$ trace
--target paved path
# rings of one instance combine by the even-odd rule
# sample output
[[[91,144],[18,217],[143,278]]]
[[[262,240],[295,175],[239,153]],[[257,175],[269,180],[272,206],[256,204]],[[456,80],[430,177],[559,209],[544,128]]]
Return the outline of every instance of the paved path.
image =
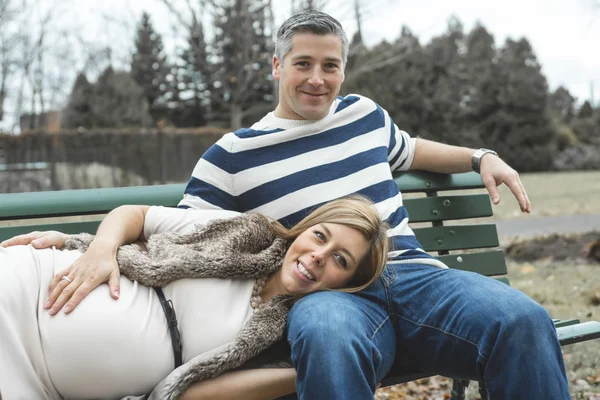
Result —
[[[583,215],[574,215],[555,217],[546,217],[526,218],[515,220],[510,220],[497,222],[498,233],[500,237],[523,236],[532,236],[550,233],[581,233],[595,231],[600,232],[600,214],[585,214]]]

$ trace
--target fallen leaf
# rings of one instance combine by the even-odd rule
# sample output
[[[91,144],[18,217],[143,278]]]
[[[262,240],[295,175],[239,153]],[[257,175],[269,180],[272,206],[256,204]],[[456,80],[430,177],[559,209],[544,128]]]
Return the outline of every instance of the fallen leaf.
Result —
[[[530,274],[536,271],[536,269],[533,265],[529,263],[525,263],[521,268],[520,270],[521,274],[525,275]]]

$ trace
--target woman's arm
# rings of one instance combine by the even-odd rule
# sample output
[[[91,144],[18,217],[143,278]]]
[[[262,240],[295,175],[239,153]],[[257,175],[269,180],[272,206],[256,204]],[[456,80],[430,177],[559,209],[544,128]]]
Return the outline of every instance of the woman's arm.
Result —
[[[120,290],[119,286],[120,278],[119,268],[116,259],[116,254],[119,247],[143,238],[143,230],[145,217],[149,207],[128,205],[116,208],[107,215],[99,226],[96,236],[85,253],[68,268],[55,275],[50,285],[50,294],[45,306],[51,315],[55,314],[64,306],[65,313],[69,313],[79,304],[82,299],[100,284],[108,281],[110,294],[114,299],[118,299]],[[62,278],[66,276],[68,280]]]
[[[295,392],[295,386],[296,372],[294,368],[266,368],[264,369],[255,369],[234,371],[225,373],[216,378],[207,380],[191,385],[182,396],[180,400],[231,400],[235,399],[256,400],[269,400]]]

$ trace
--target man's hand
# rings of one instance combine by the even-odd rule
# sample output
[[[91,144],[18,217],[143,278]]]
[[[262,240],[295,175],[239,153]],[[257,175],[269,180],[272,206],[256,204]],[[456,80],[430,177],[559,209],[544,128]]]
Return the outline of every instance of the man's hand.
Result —
[[[42,231],[44,232],[35,231],[30,233],[16,236],[6,240],[0,243],[0,247],[6,247],[20,245],[26,245],[30,244],[37,249],[42,249],[54,247],[61,249],[67,237],[66,234],[56,231]]]
[[[486,154],[481,158],[480,169],[480,173],[482,180],[492,199],[493,204],[498,204],[500,201],[500,196],[498,186],[504,183],[508,186],[518,201],[522,212],[531,213],[531,205],[527,193],[518,173],[501,159],[493,154]]]
[[[50,284],[50,295],[44,306],[53,316],[64,306],[64,312],[69,313],[94,289],[101,284],[108,281],[110,294],[115,300],[119,298],[120,286],[120,273],[116,258],[117,247],[112,244],[105,243],[100,240],[96,239],[90,245],[87,251],[69,267],[55,275]]]

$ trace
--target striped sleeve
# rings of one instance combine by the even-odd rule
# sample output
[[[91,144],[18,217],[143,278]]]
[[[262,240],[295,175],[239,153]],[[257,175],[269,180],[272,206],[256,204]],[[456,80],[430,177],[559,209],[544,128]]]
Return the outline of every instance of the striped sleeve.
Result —
[[[236,200],[233,185],[233,176],[231,172],[232,159],[233,155],[230,151],[232,144],[232,135],[228,134],[221,139],[207,150],[197,163],[185,190],[183,199],[178,204],[178,208],[212,209],[236,210]]]
[[[385,125],[389,132],[388,157],[388,162],[392,171],[405,171],[410,168],[414,159],[416,138],[411,138],[408,133],[398,128],[394,123],[392,119],[388,116],[386,111],[385,115],[387,120]]]

